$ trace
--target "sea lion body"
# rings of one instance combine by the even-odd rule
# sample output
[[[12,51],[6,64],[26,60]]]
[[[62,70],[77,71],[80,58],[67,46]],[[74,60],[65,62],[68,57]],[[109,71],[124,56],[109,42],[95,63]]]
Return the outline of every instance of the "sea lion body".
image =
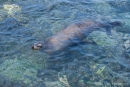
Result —
[[[39,49],[44,52],[47,53],[51,54],[57,52],[61,51],[68,47],[74,45],[72,44],[76,44],[82,42],[82,40],[86,38],[90,33],[101,28],[111,29],[109,28],[116,26],[121,26],[121,22],[115,21],[117,22],[106,23],[102,23],[94,21],[88,20],[84,20],[86,21],[77,22],[79,23],[74,23],[70,25],[66,28],[62,30],[53,36],[50,37],[46,39],[44,43],[40,42],[39,42],[33,45],[35,46],[31,47],[34,49]]]

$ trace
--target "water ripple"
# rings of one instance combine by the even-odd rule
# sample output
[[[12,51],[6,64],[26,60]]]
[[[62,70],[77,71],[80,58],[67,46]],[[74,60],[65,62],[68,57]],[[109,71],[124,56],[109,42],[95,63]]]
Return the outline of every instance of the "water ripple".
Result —
[[[55,34],[59,31],[63,29],[71,23],[76,22],[80,20],[89,19],[96,20],[104,22],[109,21],[123,20],[125,22],[124,26],[120,29],[129,29],[129,23],[130,23],[128,15],[129,15],[129,0],[122,1],[114,0],[70,0],[13,0],[12,2],[9,0],[8,5],[15,9],[4,8],[4,5],[6,5],[5,1],[0,1],[3,4],[0,4],[0,67],[0,77],[6,79],[0,79],[0,86],[7,86],[2,82],[6,82],[11,81],[8,83],[8,87],[11,87],[15,85],[21,87],[42,87],[55,87],[53,86],[60,87],[87,87],[88,85],[92,87],[96,87],[100,85],[104,87],[105,86],[113,87],[118,86],[129,86],[130,82],[129,74],[130,70],[130,64],[129,62],[130,58],[130,54],[129,50],[130,46],[130,36],[128,32],[126,34],[121,32],[117,32],[114,30],[118,30],[118,28],[112,29],[112,36],[109,38],[118,41],[118,45],[116,47],[108,46],[102,46],[102,44],[97,44],[91,43],[94,41],[91,36],[85,39],[89,42],[84,45],[80,45],[73,47],[71,47],[63,52],[59,52],[58,54],[52,55],[48,55],[40,51],[32,51],[31,47],[35,41],[44,40],[49,37]],[[19,11],[13,6],[20,7]],[[103,31],[99,31],[106,35],[105,30]],[[13,12],[10,15],[8,11]],[[104,36],[100,37],[100,41]],[[102,35],[97,35],[95,38]]]

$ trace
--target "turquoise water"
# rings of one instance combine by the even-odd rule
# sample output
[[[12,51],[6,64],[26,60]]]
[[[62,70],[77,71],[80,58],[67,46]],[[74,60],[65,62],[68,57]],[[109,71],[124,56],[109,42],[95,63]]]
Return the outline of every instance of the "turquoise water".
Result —
[[[0,3],[0,87],[102,87],[130,87],[130,25],[129,27],[130,19],[130,4],[129,0],[122,1],[116,0],[5,0],[1,0]],[[38,41],[43,41],[47,38],[55,34],[59,31],[63,29],[70,24],[79,21],[84,20],[87,19],[104,22],[109,21],[120,21],[124,23],[124,27],[117,27],[112,29],[112,35],[110,36],[107,35],[105,29],[101,29],[101,31],[96,31],[90,34],[85,40],[89,42],[84,45],[75,46],[67,50],[65,55],[64,53],[63,56],[61,51],[59,54],[54,56],[51,56],[40,51],[33,51],[31,48],[33,44]],[[95,44],[92,43],[94,40]]]

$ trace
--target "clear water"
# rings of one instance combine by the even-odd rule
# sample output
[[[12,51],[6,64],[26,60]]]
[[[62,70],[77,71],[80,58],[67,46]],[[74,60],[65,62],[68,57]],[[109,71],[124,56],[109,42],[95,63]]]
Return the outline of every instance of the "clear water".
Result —
[[[0,87],[99,87],[130,87],[130,49],[129,51],[130,45],[130,30],[129,26],[130,20],[130,4],[129,0],[123,0],[125,1],[117,0],[5,0],[1,0],[0,3]],[[116,28],[112,29],[112,37],[113,39],[109,42],[110,46],[104,45],[98,41],[92,38],[89,38],[90,42],[93,40],[98,44],[93,44],[91,43],[70,48],[65,55],[60,55],[61,53],[59,51],[59,55],[53,56],[53,57],[40,51],[33,51],[31,48],[34,42],[45,40],[46,38],[51,36],[63,29],[70,24],[85,19],[100,21],[122,21],[124,24],[124,26],[120,28]],[[118,44],[114,45],[113,38]],[[103,38],[101,33],[99,39]],[[105,35],[105,31],[100,31],[101,32]]]

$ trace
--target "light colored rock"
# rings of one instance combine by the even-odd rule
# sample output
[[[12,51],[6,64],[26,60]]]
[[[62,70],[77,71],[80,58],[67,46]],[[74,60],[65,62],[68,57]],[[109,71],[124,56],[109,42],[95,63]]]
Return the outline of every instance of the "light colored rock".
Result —
[[[7,10],[9,15],[14,15],[14,13],[19,12],[21,11],[21,7],[19,5],[13,4],[4,4],[3,7],[6,11]]]
[[[70,87],[70,86],[67,79],[66,75],[61,76],[63,77],[59,76],[58,77],[60,82],[64,84],[68,87]]]

